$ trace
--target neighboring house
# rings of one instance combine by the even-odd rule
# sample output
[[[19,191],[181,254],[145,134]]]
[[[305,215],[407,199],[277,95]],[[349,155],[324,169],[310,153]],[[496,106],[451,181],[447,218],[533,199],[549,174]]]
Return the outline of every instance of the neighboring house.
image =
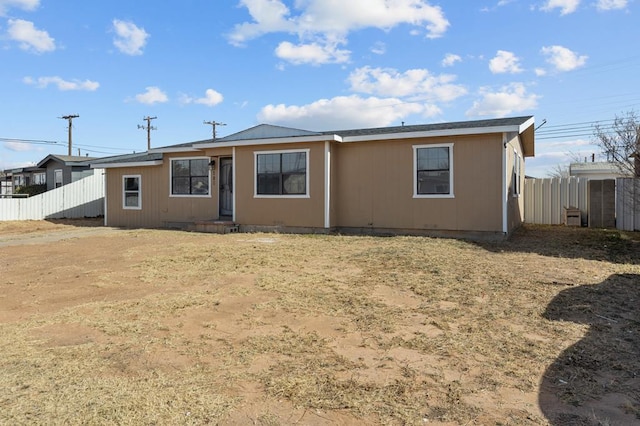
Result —
[[[223,138],[158,148],[143,154],[113,157],[92,161],[92,167],[104,169],[106,175],[105,222],[107,226],[136,227],[186,227],[200,221],[229,221],[245,231],[326,232],[460,236],[475,238],[503,238],[522,223],[524,211],[524,158],[534,156],[534,118],[529,116],[512,118],[366,129],[317,132],[267,125],[260,125]]]
[[[53,155],[47,156],[37,164],[38,168],[44,169],[46,176],[46,180],[47,190],[54,189],[93,174],[93,171],[90,166],[90,161],[95,160],[95,157],[81,156]]]
[[[0,196],[9,195],[13,194],[13,188],[11,176],[9,176],[6,172],[2,171],[0,171]]]
[[[36,166],[25,167],[4,170],[5,177],[2,181],[2,194],[8,195],[17,193],[19,188],[34,185],[40,185],[44,184],[46,179],[45,170]]]
[[[569,167],[569,174],[573,177],[578,177],[587,178],[590,180],[598,180],[615,179],[621,177],[629,177],[620,168],[616,163],[608,162],[584,162],[582,163],[571,163]]]

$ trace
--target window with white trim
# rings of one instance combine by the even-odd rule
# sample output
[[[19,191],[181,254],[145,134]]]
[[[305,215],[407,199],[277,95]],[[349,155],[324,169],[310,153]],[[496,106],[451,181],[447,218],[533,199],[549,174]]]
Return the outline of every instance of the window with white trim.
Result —
[[[179,158],[175,159],[171,159],[171,196],[209,196],[209,184],[210,180],[209,173],[209,158]]]
[[[521,192],[521,159],[517,152],[514,149],[514,156],[513,173],[512,180],[513,196],[520,196]]]
[[[123,209],[142,209],[141,198],[141,175],[124,175],[123,178]]]
[[[309,150],[289,150],[287,151],[275,151],[255,152],[255,196],[260,197],[304,197],[308,196],[308,168]]]
[[[413,147],[414,153],[414,197],[419,198],[442,198],[453,197],[453,144],[435,144],[433,145],[422,145]]]

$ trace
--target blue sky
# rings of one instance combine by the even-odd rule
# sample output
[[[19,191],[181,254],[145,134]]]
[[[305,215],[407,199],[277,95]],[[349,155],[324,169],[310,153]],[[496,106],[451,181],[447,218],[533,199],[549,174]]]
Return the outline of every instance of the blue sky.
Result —
[[[606,121],[640,107],[638,0],[470,0],[454,1],[398,0],[179,0],[151,1],[0,0],[0,169],[31,165],[50,154],[67,154],[67,121],[58,117],[79,114],[73,121],[73,155],[105,156],[147,150],[144,116],[152,116],[151,146],[156,147],[211,138],[212,128],[203,121],[226,123],[216,129],[220,137],[263,123],[313,130],[374,127],[534,115],[539,129],[535,159],[527,159],[526,174],[543,177],[557,164],[569,162],[571,156],[583,158],[597,152],[592,139],[591,123]]]

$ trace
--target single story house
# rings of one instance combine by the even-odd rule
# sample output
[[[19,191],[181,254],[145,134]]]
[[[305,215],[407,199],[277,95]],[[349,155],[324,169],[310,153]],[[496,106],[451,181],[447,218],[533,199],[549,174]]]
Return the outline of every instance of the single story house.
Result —
[[[44,184],[46,180],[45,170],[36,166],[28,166],[24,167],[4,170],[4,176],[2,180],[1,193],[7,195],[16,193],[19,188],[27,186]]]
[[[42,159],[37,165],[38,168],[43,170],[46,176],[45,180],[47,187],[47,191],[76,181],[94,173],[90,165],[90,161],[95,160],[95,157],[81,156],[55,155],[51,154]]]
[[[486,239],[504,238],[522,223],[524,212],[524,159],[534,155],[534,117],[527,116],[510,118],[364,129],[315,132],[263,124],[222,138],[157,148],[144,153],[100,159],[92,162],[91,167],[103,169],[106,177],[105,225],[120,227],[187,227],[199,222],[227,221],[243,231],[321,232],[455,236]]]

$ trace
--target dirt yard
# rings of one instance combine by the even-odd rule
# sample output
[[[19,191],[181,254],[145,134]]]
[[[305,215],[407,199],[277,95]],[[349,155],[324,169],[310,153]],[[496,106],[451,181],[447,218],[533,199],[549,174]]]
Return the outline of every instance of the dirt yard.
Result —
[[[393,424],[402,425],[623,425],[640,424],[640,235],[559,227],[526,227],[505,243],[479,244],[455,240],[410,237],[376,238],[372,237],[241,234],[218,235],[156,230],[121,230],[102,227],[97,220],[45,222],[0,222],[0,424],[184,424],[275,425]]]

